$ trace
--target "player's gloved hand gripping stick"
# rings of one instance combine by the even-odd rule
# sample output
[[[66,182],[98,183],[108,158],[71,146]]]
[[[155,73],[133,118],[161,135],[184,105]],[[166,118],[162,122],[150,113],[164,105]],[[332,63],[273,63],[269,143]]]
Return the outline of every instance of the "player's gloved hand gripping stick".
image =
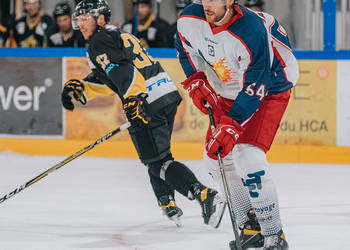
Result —
[[[235,214],[233,210],[232,202],[230,198],[230,192],[227,183],[224,167],[221,155],[220,149],[220,147],[216,153],[221,175],[224,188],[225,195],[229,210],[235,238],[236,246],[237,250],[242,250],[241,241],[240,243],[239,231],[236,220]],[[213,114],[212,109],[208,103],[204,103],[208,111],[211,129],[214,134],[215,128],[215,123]]]

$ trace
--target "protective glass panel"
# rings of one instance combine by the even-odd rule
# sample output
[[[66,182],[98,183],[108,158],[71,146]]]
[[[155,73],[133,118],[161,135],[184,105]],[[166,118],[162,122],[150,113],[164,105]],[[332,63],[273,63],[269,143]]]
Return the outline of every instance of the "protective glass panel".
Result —
[[[350,31],[349,33],[350,27],[350,0],[337,0],[337,6],[336,27],[336,49],[341,50],[346,49],[350,49]]]

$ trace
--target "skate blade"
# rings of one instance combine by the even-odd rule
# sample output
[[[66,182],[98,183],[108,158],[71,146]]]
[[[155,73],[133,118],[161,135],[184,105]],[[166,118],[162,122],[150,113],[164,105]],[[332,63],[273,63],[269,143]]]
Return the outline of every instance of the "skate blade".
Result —
[[[182,228],[182,223],[179,217],[180,216],[176,216],[176,215],[170,218],[170,220],[174,222],[176,225],[176,226],[180,228],[181,226]]]
[[[208,224],[214,228],[218,228],[221,222],[222,218],[223,217],[226,206],[226,202],[224,201],[218,201],[220,202],[216,203],[216,210],[212,215],[209,220],[209,222]]]

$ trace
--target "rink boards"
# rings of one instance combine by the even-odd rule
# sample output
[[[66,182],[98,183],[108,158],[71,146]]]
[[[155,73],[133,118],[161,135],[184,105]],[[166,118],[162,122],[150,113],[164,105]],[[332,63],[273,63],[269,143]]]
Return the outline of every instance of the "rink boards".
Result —
[[[81,57],[32,57],[24,58],[12,57],[0,57],[0,73],[2,77],[0,84],[0,151],[8,150],[20,153],[38,155],[70,155],[117,127],[125,122],[120,101],[114,96],[104,96],[89,102],[87,106],[77,105],[74,112],[67,112],[62,109],[60,102],[60,93],[62,86],[66,79],[81,79],[89,73],[89,68],[85,58]],[[293,90],[291,100],[281,124],[273,146],[268,155],[270,162],[305,162],[338,163],[350,164],[350,71],[350,60],[310,59],[299,59],[300,77],[297,85]],[[173,137],[173,150],[176,157],[187,159],[202,159],[204,137],[208,126],[208,119],[193,107],[190,100],[179,84],[185,77],[176,58],[161,58],[159,60],[172,79],[178,86],[184,100],[179,107],[175,123]],[[123,132],[89,153],[94,156],[123,157],[137,157],[127,133]]]

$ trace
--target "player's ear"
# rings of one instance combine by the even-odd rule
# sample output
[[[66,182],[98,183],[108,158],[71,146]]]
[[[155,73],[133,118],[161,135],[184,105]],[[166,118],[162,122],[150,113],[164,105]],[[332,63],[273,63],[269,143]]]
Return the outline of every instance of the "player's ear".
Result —
[[[235,0],[227,0],[227,2],[226,3],[229,8],[233,8],[233,6],[235,2]]]

